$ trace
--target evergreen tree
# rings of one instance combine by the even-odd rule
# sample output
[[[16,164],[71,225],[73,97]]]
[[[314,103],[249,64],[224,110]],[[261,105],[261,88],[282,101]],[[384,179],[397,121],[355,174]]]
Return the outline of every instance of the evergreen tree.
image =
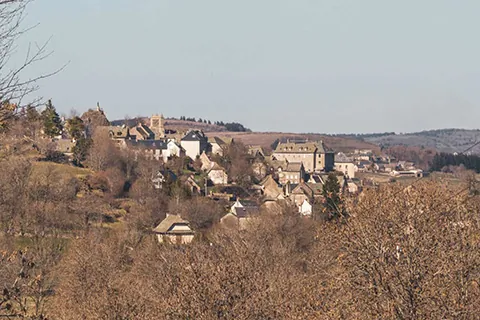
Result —
[[[61,120],[53,105],[51,100],[48,100],[45,110],[41,112],[43,122],[44,132],[45,135],[52,138],[58,135],[62,132],[62,127]]]
[[[75,146],[72,149],[73,154],[74,158],[74,164],[78,166],[81,166],[83,161],[85,161],[88,154],[88,152],[93,142],[91,138],[80,137],[76,142]]]
[[[84,136],[85,128],[84,124],[81,118],[77,116],[67,120],[67,129],[69,136],[73,139],[79,139]]]
[[[330,217],[337,218],[345,215],[343,210],[342,201],[340,195],[340,185],[336,176],[332,173],[330,173],[323,186],[323,194],[325,201],[325,210],[329,215]]]

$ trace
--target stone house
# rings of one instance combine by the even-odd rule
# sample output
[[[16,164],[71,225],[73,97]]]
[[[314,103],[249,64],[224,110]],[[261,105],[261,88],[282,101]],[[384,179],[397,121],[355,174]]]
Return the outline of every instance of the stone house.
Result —
[[[260,182],[260,186],[262,187],[262,192],[264,197],[275,201],[278,200],[282,200],[284,199],[283,190],[273,178],[272,175],[269,175]]]
[[[232,227],[237,228],[240,230],[244,230],[248,228],[260,214],[260,210],[258,206],[254,203],[245,201],[237,200],[231,207],[229,212],[225,216],[221,218],[220,223],[228,227]]]
[[[347,178],[351,178],[351,179],[355,178],[355,173],[357,169],[356,168],[356,164],[352,162],[335,162],[335,170],[339,172],[342,172]]]
[[[195,233],[190,227],[189,221],[183,220],[179,215],[172,215],[167,213],[166,217],[153,231],[156,235],[159,243],[183,244],[187,244],[193,241]]]
[[[126,146],[126,141],[130,140],[132,139],[130,133],[129,128],[125,126],[99,126],[95,129],[107,135],[108,135],[108,137],[117,143],[117,145],[121,146],[122,147]]]
[[[201,170],[206,171],[210,170],[212,168],[213,164],[212,162],[205,152],[203,152],[200,156],[199,158],[202,164],[201,169]]]
[[[305,168],[306,172],[310,173],[323,171],[328,172],[333,170],[334,166],[334,160],[335,156],[333,151],[329,150],[324,144],[323,141],[317,142],[291,142],[287,141],[287,143],[279,142],[271,157],[275,160],[285,160],[291,163],[295,163],[302,162]]]
[[[208,172],[208,177],[212,182],[215,185],[223,185],[228,184],[228,176],[225,169],[213,161],[212,164],[213,164],[211,168]]]
[[[248,148],[248,152],[253,158],[258,157],[262,159],[265,159],[265,153],[262,147],[260,146],[249,146]]]
[[[134,140],[154,140],[155,138],[155,133],[147,126],[141,123],[138,123],[137,125],[129,129],[131,138]]]
[[[267,167],[265,155],[262,148],[260,147],[249,147],[248,154],[249,152],[249,163],[251,164],[252,170],[254,174],[257,179],[262,179],[269,173],[268,171],[268,167]]]
[[[291,202],[297,207],[298,207],[306,200],[312,203],[313,203],[314,197],[314,191],[310,186],[303,182],[297,185],[292,185],[292,189],[289,193],[288,191],[288,196]]]
[[[288,183],[297,184],[304,180],[305,176],[305,169],[303,163],[291,163],[289,162],[286,167],[285,169],[278,173],[279,181],[280,184],[284,185]]]
[[[224,150],[227,146],[226,142],[224,141],[220,138],[215,136],[216,137],[208,137],[209,149],[209,151],[213,154],[217,154],[223,156]]]
[[[194,161],[198,155],[199,157],[204,151],[208,151],[208,140],[202,131],[196,130],[190,130],[181,140],[181,145],[185,150],[186,155]]]
[[[186,188],[190,191],[192,195],[196,195],[194,194],[200,195],[202,191],[202,189],[199,184],[195,181],[195,177],[193,175],[189,175],[187,176],[181,176],[182,181],[184,181],[184,184]]]

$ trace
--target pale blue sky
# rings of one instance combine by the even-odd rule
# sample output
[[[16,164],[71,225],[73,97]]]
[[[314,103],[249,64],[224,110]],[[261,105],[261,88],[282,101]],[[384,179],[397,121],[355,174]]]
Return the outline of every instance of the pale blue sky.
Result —
[[[82,112],[100,102],[111,120],[131,116],[163,113],[167,116],[187,116],[227,121],[238,121],[257,131],[322,132],[352,132],[395,131],[399,132],[448,127],[478,128],[480,93],[480,43],[477,38],[480,27],[480,1],[408,0],[399,1],[373,0],[240,0],[235,1],[221,0],[86,0],[80,1],[58,0],[36,0],[28,10],[27,23],[41,23],[24,40],[43,41],[52,36],[50,47],[55,54],[31,70],[32,74],[53,69],[69,61],[68,67],[60,74],[43,82],[39,94],[53,100],[59,111],[67,113],[72,107]]]

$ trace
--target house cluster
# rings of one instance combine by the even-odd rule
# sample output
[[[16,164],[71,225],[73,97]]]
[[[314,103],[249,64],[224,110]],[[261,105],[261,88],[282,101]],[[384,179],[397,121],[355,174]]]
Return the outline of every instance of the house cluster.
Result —
[[[343,173],[350,178],[357,181],[356,176],[359,173],[372,173],[380,175],[387,175],[391,177],[423,177],[424,173],[423,170],[417,168],[413,162],[409,161],[398,161],[395,157],[386,155],[374,155],[373,150],[356,150],[352,153],[347,154],[341,152],[336,154],[335,159],[335,170]]]
[[[127,148],[138,151],[142,151],[150,158],[166,162],[175,156],[177,157],[186,156],[194,160],[203,153],[211,152],[219,154],[222,154],[224,148],[231,140],[227,142],[218,137],[207,137],[201,130],[190,130],[186,132],[167,131],[164,127],[164,119],[163,115],[153,115],[149,120],[149,125],[140,122],[132,127],[124,126],[108,126],[98,127],[97,130],[101,130],[113,140],[122,148]]]
[[[271,155],[267,156],[261,147],[255,146],[250,147],[249,151],[252,158],[252,166],[256,175],[262,177],[256,188],[263,197],[263,203],[267,208],[278,202],[285,202],[296,207],[299,213],[304,216],[312,216],[314,206],[322,202],[323,196],[323,186],[330,172],[334,172],[335,164],[335,153],[325,145],[323,141],[307,141],[301,140],[297,141],[286,140],[278,142]],[[340,172],[335,173],[341,192],[348,192],[348,177]]]
[[[231,205],[220,221],[222,225],[243,230],[253,223],[260,214],[271,212],[275,214],[277,208],[284,205],[294,207],[301,216],[311,217],[314,212],[315,206],[323,206],[324,196],[323,187],[330,173],[336,178],[340,187],[340,192],[352,192],[348,185],[351,181],[348,175],[341,172],[335,172],[335,153],[331,150],[321,141],[293,141],[288,140],[279,142],[271,154],[267,156],[262,147],[252,145],[248,148],[250,164],[257,179],[247,190],[239,186],[228,184],[228,177],[222,167],[208,156],[213,152],[202,152],[199,158],[201,162],[201,169],[208,174],[208,179],[216,185],[216,191],[206,194],[213,199],[230,200]],[[175,240],[175,243],[183,243],[182,240]],[[173,224],[170,230],[176,230]],[[359,192],[357,187],[353,192]]]

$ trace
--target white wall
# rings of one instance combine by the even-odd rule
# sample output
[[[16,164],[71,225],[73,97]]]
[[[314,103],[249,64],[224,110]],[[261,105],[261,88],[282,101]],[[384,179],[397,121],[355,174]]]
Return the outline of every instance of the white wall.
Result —
[[[195,158],[200,155],[200,143],[197,141],[181,141],[181,145],[185,150],[187,156],[193,160],[197,159]]]
[[[334,167],[336,171],[343,172],[344,174],[345,175],[352,179],[353,178],[355,178],[355,171],[356,173],[355,164],[350,162],[349,162],[347,163],[335,163],[335,167]]]

